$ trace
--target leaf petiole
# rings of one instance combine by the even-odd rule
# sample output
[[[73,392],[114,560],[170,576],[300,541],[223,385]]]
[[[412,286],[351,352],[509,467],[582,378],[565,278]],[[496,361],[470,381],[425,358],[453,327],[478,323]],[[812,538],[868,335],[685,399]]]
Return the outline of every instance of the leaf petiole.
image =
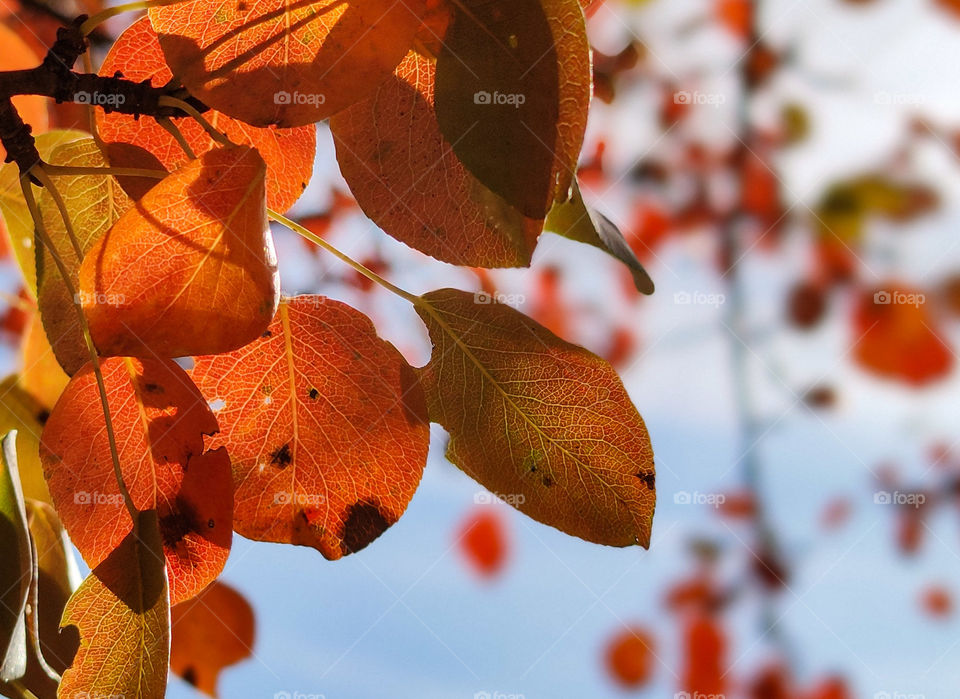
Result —
[[[301,225],[268,208],[268,215],[272,219],[326,250],[367,278],[416,306],[423,303],[419,297],[404,290],[384,279],[360,263],[354,260],[308,229]]]
[[[160,179],[166,177],[169,173],[163,170],[138,168],[63,166],[43,163],[43,170],[50,176],[102,175],[112,175],[116,177],[142,177]]]
[[[135,0],[135,1],[122,4],[112,7],[103,10],[85,20],[81,26],[80,31],[83,36],[87,36],[95,30],[99,25],[113,17],[123,13],[131,11],[146,10],[152,7],[157,7],[176,4],[187,0]]]

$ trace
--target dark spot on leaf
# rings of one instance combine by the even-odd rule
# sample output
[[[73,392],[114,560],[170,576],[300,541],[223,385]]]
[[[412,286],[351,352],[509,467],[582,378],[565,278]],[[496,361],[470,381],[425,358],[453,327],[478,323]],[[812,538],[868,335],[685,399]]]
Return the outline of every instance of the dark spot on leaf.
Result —
[[[164,545],[169,548],[175,547],[190,533],[199,529],[196,522],[197,514],[192,504],[179,497],[175,501],[173,509],[159,518],[159,528]]]
[[[289,444],[289,442],[271,453],[271,463],[281,469],[286,468],[292,462],[292,456]]]
[[[39,411],[37,415],[37,419],[41,424],[45,424],[47,420],[48,420],[50,416],[50,412],[46,409]]]
[[[146,383],[144,386],[144,390],[149,393],[160,394],[165,392],[163,387],[158,384],[154,383]]]
[[[655,474],[651,473],[647,474],[643,474],[637,474],[637,476],[646,486],[650,490],[655,490]]]
[[[262,333],[261,337],[264,338],[268,338],[272,336],[272,331],[268,330],[267,330]]]
[[[319,395],[319,391],[315,388],[311,388],[308,394],[311,399],[315,400],[317,399]]]
[[[542,482],[544,486],[549,487],[551,487],[554,483],[553,479],[548,475],[544,475],[542,478]]]
[[[197,686],[197,682],[196,669],[192,666],[188,666],[183,670],[182,677],[186,682],[195,687]]]
[[[367,500],[359,501],[348,508],[347,516],[340,534],[342,555],[347,555],[363,549],[383,533],[392,523],[374,502]]]
[[[208,528],[214,528],[215,526],[215,522],[213,519],[209,519],[207,525],[208,523]]]

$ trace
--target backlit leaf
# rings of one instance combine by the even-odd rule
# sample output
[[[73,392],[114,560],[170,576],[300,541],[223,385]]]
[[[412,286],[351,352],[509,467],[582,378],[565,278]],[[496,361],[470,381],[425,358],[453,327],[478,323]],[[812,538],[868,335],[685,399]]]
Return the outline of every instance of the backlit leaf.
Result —
[[[36,264],[34,246],[34,224],[22,195],[19,179],[19,170],[16,163],[7,163],[0,166],[0,213],[3,217],[7,233],[25,281],[25,285],[32,295],[36,296]],[[36,136],[36,146],[42,159],[48,160],[55,149],[61,144],[87,136],[83,132],[67,130],[55,130]],[[35,198],[39,196],[40,188],[34,187]]]
[[[366,96],[391,73],[412,44],[423,10],[423,0],[305,0],[293,4],[277,0],[253,0],[230,5],[210,0],[195,0],[150,8],[149,15],[169,65],[192,94],[211,107],[256,126],[300,126],[322,120]]]
[[[222,669],[250,657],[255,638],[255,623],[253,609],[241,594],[224,583],[215,581],[197,597],[175,606],[171,609],[172,633],[170,669],[204,694],[215,697],[218,677]]]
[[[272,318],[279,298],[275,254],[266,219],[263,162],[255,150],[241,146],[211,150],[167,177],[140,199],[86,255],[80,269],[80,295],[95,343],[102,354],[171,357],[224,352],[241,347],[261,335]]]
[[[31,580],[32,560],[25,508],[17,470],[16,431],[7,433],[2,442],[2,468],[0,472],[0,559],[3,563],[0,567],[0,681],[10,681],[22,677],[26,670],[27,642],[25,612]]]
[[[62,368],[70,375],[91,359],[84,340],[72,297],[51,252],[38,237],[36,244],[37,298],[40,317],[47,337]],[[63,199],[73,231],[82,253],[87,252],[133,204],[113,177],[96,175],[59,176],[55,184]],[[38,206],[53,247],[70,273],[73,288],[78,289],[78,273],[82,260],[76,253],[59,210],[51,194],[44,188],[38,199]],[[79,167],[106,167],[107,163],[93,137],[85,137],[57,146],[48,159],[55,165]]]
[[[599,248],[624,263],[630,271],[638,291],[648,295],[654,292],[654,283],[616,225],[605,216],[585,204],[578,185],[575,181],[572,186],[571,196],[567,201],[555,203],[551,209],[544,224],[544,230]]]
[[[39,501],[27,500],[26,505],[28,523],[37,558],[37,589],[38,601],[35,620],[41,657],[55,673],[61,673],[71,664],[77,649],[77,638],[71,634],[60,631],[60,622],[66,603],[80,582],[70,543],[59,519],[52,506]]]
[[[275,210],[286,211],[300,197],[312,174],[317,132],[312,125],[294,129],[256,128],[212,110],[203,116],[234,142],[256,148],[265,162],[267,170],[266,184],[268,205]],[[112,165],[120,167],[145,167],[172,170],[185,164],[189,159],[174,138],[153,119],[114,112],[109,113],[96,109],[96,119],[100,136],[105,145],[105,151]],[[165,85],[172,77],[149,19],[144,16],[126,29],[112,46],[100,68],[99,75],[112,76],[118,70],[129,80],[137,81],[150,80],[155,87]],[[200,155],[216,145],[200,124],[191,118],[174,120],[195,155]],[[121,185],[138,199],[155,183],[151,179],[130,177],[121,179]]]
[[[4,434],[11,430],[17,430],[18,436],[16,443],[19,476],[21,485],[26,498],[50,502],[50,496],[44,479],[39,456],[40,438],[43,426],[42,421],[46,416],[46,410],[20,387],[16,376],[10,376],[0,382],[0,434]]]
[[[383,83],[372,96],[334,116],[330,121],[341,171],[364,213],[388,234],[433,257],[453,264],[487,267],[528,266],[543,221],[527,218],[469,173],[441,133],[433,110],[435,61],[411,51],[397,69],[396,74]]]
[[[611,365],[586,350],[561,340],[539,324],[508,306],[453,289],[444,289],[423,295],[416,309],[428,327],[433,346],[432,360],[422,371],[431,419],[440,423],[450,434],[448,458],[494,493],[511,494],[511,504],[535,519],[590,541],[617,546],[648,545],[655,501],[653,451],[643,422]]]
[[[42,323],[37,315],[33,315],[29,321],[21,343],[22,367],[19,379],[19,386],[48,411],[51,410],[70,379],[59,364],[47,339]]]
[[[852,356],[862,368],[880,376],[901,381],[909,385],[920,387],[945,377],[954,368],[955,358],[934,314],[927,308],[925,295],[918,290],[889,283],[885,288],[873,289],[860,294],[854,309],[853,338],[856,342]]]
[[[131,530],[113,551],[90,574],[67,604],[61,626],[75,626],[79,631],[81,642],[74,663],[64,674],[58,693],[60,699],[75,699],[90,697],[135,697],[139,699],[162,699],[165,691],[170,643],[169,624],[169,598],[156,511],[140,513],[139,540]]]
[[[655,642],[651,634],[644,628],[625,628],[613,636],[606,647],[605,662],[608,673],[622,688],[635,689],[649,683],[655,668]]]
[[[470,567],[482,578],[493,578],[502,572],[508,556],[508,543],[505,525],[502,517],[489,509],[478,509],[469,515],[461,526],[458,536],[460,547]]]
[[[213,442],[229,444],[235,482],[235,531],[250,539],[312,546],[332,560],[366,547],[401,516],[420,482],[428,448],[428,430],[423,395],[413,371],[393,346],[378,338],[370,320],[345,304],[319,296],[301,296],[283,300],[276,318],[261,339],[231,354],[197,358],[193,376],[204,395],[216,406],[222,432]]]
[[[195,595],[218,576],[226,560],[232,539],[232,492],[229,457],[224,449],[204,450],[204,436],[217,432],[217,420],[188,376],[172,360],[141,360],[117,357],[101,362],[118,448],[122,474],[135,505],[142,510],[157,508],[170,585],[170,594],[173,604]],[[91,568],[98,566],[130,531],[132,524],[115,478],[93,367],[89,363],[74,376],[44,427],[40,454],[53,501],[73,542]]]
[[[440,129],[464,165],[484,184],[531,218],[542,218],[555,200],[567,200],[584,134],[591,91],[590,55],[582,10],[576,0],[464,0],[456,3],[437,63],[436,111]]]

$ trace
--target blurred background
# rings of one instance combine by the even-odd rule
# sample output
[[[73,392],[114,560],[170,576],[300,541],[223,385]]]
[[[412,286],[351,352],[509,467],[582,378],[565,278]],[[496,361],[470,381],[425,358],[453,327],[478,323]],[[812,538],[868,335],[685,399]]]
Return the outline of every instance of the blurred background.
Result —
[[[306,226],[390,280],[417,294],[446,285],[496,294],[562,336],[612,361],[648,426],[656,455],[658,502],[650,550],[600,548],[534,522],[488,493],[442,458],[447,435],[434,424],[431,457],[421,486],[403,518],[362,553],[329,563],[313,550],[236,540],[222,579],[250,602],[257,628],[251,657],[222,673],[218,690],[223,697],[375,697],[540,699],[550,697],[946,698],[960,696],[960,377],[955,368],[960,327],[960,1],[946,0],[610,0],[590,6],[589,32],[595,51],[595,96],[579,175],[585,199],[618,224],[658,285],[653,297],[638,296],[626,269],[600,251],[545,233],[529,269],[480,271],[438,263],[383,234],[357,209],[338,171],[329,129],[321,123],[314,179],[293,212]],[[285,294],[322,293],[357,306],[418,367],[430,356],[425,330],[412,309],[290,232],[275,230]],[[0,21],[42,55],[57,25],[47,8],[0,0]],[[2,315],[2,367],[17,372],[26,313],[16,302]],[[63,105],[49,112],[50,126],[82,124],[82,110]],[[0,284],[9,297],[20,290],[16,265],[7,259]],[[169,697],[200,696],[186,681],[172,677]],[[103,28],[115,37],[132,19],[126,14]]]

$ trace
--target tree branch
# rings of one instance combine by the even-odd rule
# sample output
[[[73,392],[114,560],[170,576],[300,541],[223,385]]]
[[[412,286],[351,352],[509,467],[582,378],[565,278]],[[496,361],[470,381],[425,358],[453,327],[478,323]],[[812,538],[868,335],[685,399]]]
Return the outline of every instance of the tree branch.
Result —
[[[96,105],[108,113],[113,112],[158,118],[188,116],[178,107],[160,104],[161,98],[172,97],[185,102],[200,112],[209,109],[203,103],[189,95],[186,89],[172,83],[156,88],[149,81],[135,82],[124,78],[119,73],[109,76],[75,72],[72,68],[78,58],[86,52],[89,44],[80,29],[87,16],[81,15],[72,21],[69,26],[58,29],[57,39],[39,66],[31,69],[0,72],[0,143],[7,152],[5,162],[16,162],[21,173],[26,174],[41,160],[29,125],[25,124],[10,99],[20,95],[35,95],[53,98],[58,103],[71,102]]]

